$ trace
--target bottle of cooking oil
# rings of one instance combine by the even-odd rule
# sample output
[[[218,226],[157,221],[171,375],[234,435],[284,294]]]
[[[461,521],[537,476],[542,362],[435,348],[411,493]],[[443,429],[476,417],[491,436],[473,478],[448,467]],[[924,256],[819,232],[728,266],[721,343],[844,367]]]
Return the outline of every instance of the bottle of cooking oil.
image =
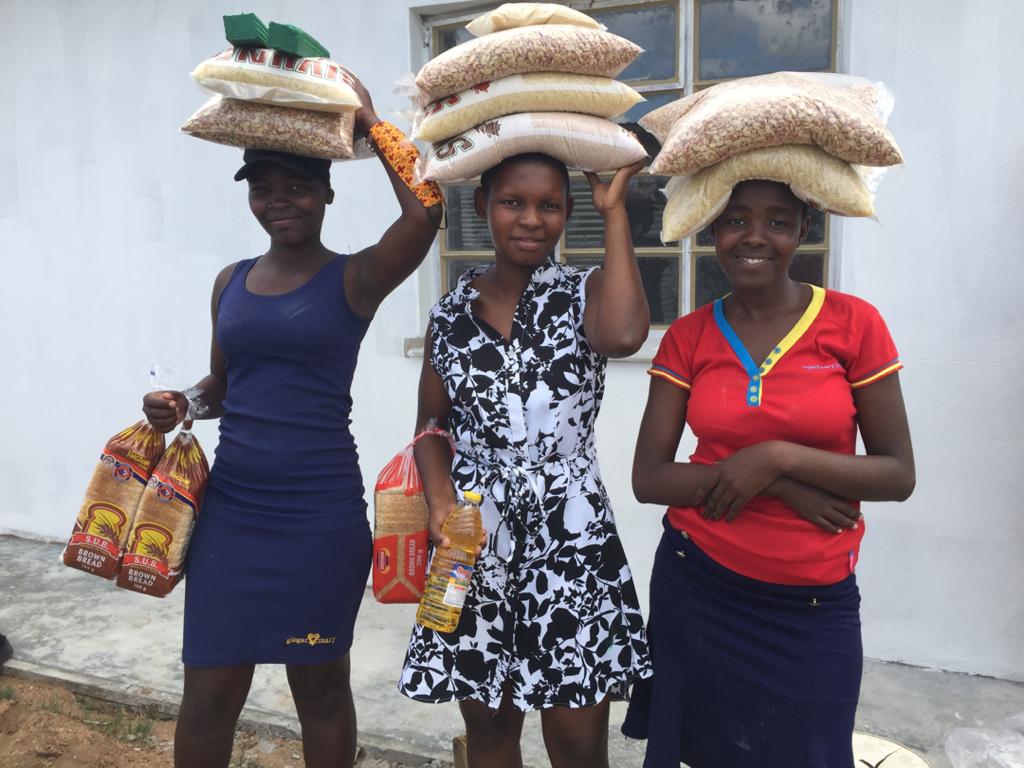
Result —
[[[427,628],[446,633],[454,631],[458,624],[472,576],[476,559],[476,550],[479,545],[482,532],[482,524],[479,506],[483,497],[475,491],[465,491],[455,510],[450,514],[443,524],[442,533],[450,539],[450,546],[438,547],[435,551],[431,562],[431,566],[417,614],[417,622]]]

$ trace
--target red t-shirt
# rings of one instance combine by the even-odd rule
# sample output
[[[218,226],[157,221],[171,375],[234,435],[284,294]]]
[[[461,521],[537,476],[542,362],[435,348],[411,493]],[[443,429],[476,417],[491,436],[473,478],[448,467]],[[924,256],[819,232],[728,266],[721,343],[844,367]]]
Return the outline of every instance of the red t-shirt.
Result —
[[[812,300],[799,321],[759,366],[755,364],[724,316],[721,299],[675,321],[666,333],[649,372],[689,391],[686,420],[698,441],[690,462],[711,465],[747,446],[769,440],[782,440],[841,454],[855,454],[857,427],[853,390],[870,384],[902,368],[894,343],[876,308],[853,296],[812,286]],[[759,496],[752,499],[732,522],[706,520],[695,507],[670,507],[667,514],[673,527],[687,532],[701,549],[722,565],[751,578],[781,584],[832,584],[853,572],[865,526],[838,534],[829,533],[801,518],[777,497]]]

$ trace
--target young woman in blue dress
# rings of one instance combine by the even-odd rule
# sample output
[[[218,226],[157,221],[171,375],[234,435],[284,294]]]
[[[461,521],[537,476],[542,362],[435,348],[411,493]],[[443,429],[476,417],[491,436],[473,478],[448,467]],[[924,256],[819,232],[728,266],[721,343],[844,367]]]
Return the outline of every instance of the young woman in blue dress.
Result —
[[[209,418],[220,418],[220,438],[206,495],[190,547],[185,583],[184,692],[175,735],[176,768],[223,768],[229,764],[236,722],[246,699],[256,663],[284,663],[302,731],[307,767],[352,766],[356,750],[356,721],[349,680],[349,655],[354,622],[370,568],[371,542],[355,443],[350,431],[351,383],[361,339],[382,300],[420,265],[433,240],[442,214],[437,185],[412,185],[408,175],[416,150],[392,125],[379,121],[365,87],[355,82],[363,107],[355,113],[355,137],[368,137],[392,183],[402,213],[376,244],[347,256],[330,251],[320,239],[325,210],[334,200],[329,161],[249,149],[235,180],[247,179],[250,210],[271,238],[265,254],[227,267],[215,278],[212,299],[213,332],[210,373],[197,384]],[[185,418],[189,402],[181,392],[155,392],[144,397],[144,411],[150,422],[165,433]]]

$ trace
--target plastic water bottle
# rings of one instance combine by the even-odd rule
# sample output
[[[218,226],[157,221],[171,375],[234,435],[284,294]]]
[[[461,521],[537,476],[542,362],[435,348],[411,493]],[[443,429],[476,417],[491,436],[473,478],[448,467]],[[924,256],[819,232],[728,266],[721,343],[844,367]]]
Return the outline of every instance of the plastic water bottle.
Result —
[[[431,563],[431,567],[417,613],[417,622],[427,628],[446,633],[454,631],[458,625],[474,570],[476,555],[482,532],[482,524],[479,506],[483,497],[475,491],[464,491],[462,499],[443,524],[442,533],[450,539],[450,546],[436,548]]]

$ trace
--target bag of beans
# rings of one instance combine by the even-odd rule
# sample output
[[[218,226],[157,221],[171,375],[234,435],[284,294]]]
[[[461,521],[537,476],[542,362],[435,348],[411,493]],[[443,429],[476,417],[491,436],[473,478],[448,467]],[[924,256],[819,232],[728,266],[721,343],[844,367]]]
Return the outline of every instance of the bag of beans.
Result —
[[[429,514],[414,456],[414,445],[425,435],[440,435],[452,440],[446,431],[427,428],[387,463],[378,476],[374,496],[374,536],[372,578],[374,596],[380,603],[417,603],[422,595],[427,573],[429,535],[428,530]]]
[[[478,17],[466,25],[466,29],[476,37],[507,29],[542,24],[566,24],[605,30],[603,25],[580,11],[555,3],[516,2],[503,4],[496,9]]]
[[[449,183],[471,179],[508,157],[529,152],[540,152],[559,159],[571,168],[595,172],[615,170],[647,157],[646,152],[634,135],[620,126],[607,120],[588,115],[554,112],[512,114],[485,122],[462,134],[432,146],[430,151],[421,156],[417,169],[420,179]]]
[[[788,184],[796,196],[815,208],[844,216],[865,217],[874,215],[872,196],[863,177],[854,166],[831,155],[816,146],[793,145],[759,149],[740,153],[689,176],[673,177],[664,191],[668,198],[663,213],[661,240],[666,243],[678,241],[699,231],[712,222],[725,207],[736,184],[746,180],[763,179]]]
[[[641,125],[662,142],[662,148],[650,168],[652,174],[689,175],[739,153],[760,148],[796,144],[814,145],[847,162],[869,166],[892,166],[904,161],[894,138],[885,125],[893,98],[883,86],[860,78],[824,73],[779,72],[773,74],[739,79],[721,83],[653,111],[639,120]]]
[[[336,160],[350,159],[354,157],[353,137],[354,119],[352,112],[326,112],[271,105],[222,97],[218,95],[207,102],[180,128],[183,132],[208,141],[238,147],[273,150],[312,157]]]
[[[189,540],[200,509],[209,474],[209,466],[201,447],[189,428],[191,422],[186,422],[157,465],[143,493],[132,525],[117,582],[118,586],[162,598],[170,592],[181,577]]]
[[[424,65],[415,78],[419,103],[424,106],[444,97],[461,92],[480,82],[491,82],[510,75],[538,72],[558,72],[591,75],[613,78],[625,69],[643,49],[626,39],[602,30],[567,24],[543,24],[502,30],[473,39],[447,50]]]
[[[626,85],[610,78],[564,73],[530,73],[510,76],[491,82],[478,83],[463,91],[435,101],[418,112],[413,125],[413,137],[427,142],[437,142],[457,135],[485,121],[513,113],[549,111],[583,113],[608,118],[620,115],[644,99],[638,92]]]
[[[234,47],[200,63],[191,76],[206,89],[229,98],[325,112],[339,112],[354,111],[361,106],[353,86],[353,82],[346,70],[334,61],[324,58],[300,58],[267,48]]]
[[[144,421],[139,421],[110,438],[103,449],[88,486],[69,541],[62,554],[63,564],[110,579],[115,576],[139,501],[155,467],[165,448],[164,436]]]

